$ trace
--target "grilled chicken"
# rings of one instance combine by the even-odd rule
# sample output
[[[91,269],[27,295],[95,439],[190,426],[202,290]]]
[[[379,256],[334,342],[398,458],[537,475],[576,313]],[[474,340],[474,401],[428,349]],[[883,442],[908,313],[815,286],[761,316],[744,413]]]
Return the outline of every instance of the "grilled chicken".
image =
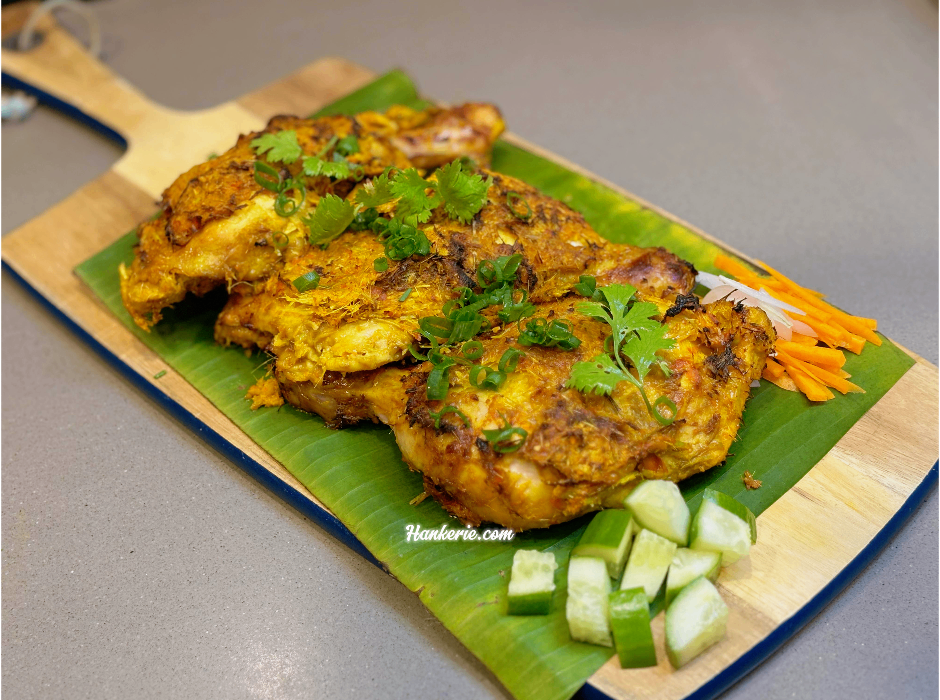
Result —
[[[418,112],[397,105],[384,114],[365,112],[352,117],[334,116],[312,119],[284,116],[274,117],[263,132],[242,135],[232,149],[185,172],[163,194],[159,217],[141,224],[138,230],[139,243],[132,266],[120,268],[122,300],[137,324],[146,330],[160,319],[162,309],[182,300],[188,292],[200,295],[219,285],[262,280],[310,247],[301,218],[311,212],[322,195],[333,193],[344,197],[355,184],[350,181],[331,182],[327,177],[306,178],[307,193],[304,204],[290,217],[279,216],[275,210],[275,193],[261,186],[255,179],[256,155],[250,144],[259,134],[294,130],[305,155],[316,156],[333,137],[358,136],[359,152],[348,157],[350,164],[361,166],[366,176],[375,176],[389,166],[433,168],[465,155],[485,165],[492,145],[505,126],[498,110],[490,105],[473,103],[445,110],[433,108]],[[299,159],[291,166],[280,165],[282,178],[297,176],[302,167]]]
[[[164,193],[161,216],[139,227],[140,244],[132,266],[120,269],[123,301],[140,327],[149,328],[167,305],[227,283],[230,299],[217,320],[214,336],[222,344],[261,349],[274,355],[273,377],[254,388],[254,405],[273,405],[282,398],[338,428],[368,420],[390,425],[409,466],[423,474],[426,490],[449,512],[470,525],[491,522],[518,530],[546,527],[604,507],[621,506],[623,497],[641,478],[680,480],[722,462],[735,436],[751,382],[759,377],[773,343],[773,329],[763,311],[722,301],[702,307],[694,295],[695,268],[663,249],[612,244],[599,236],[577,212],[520,181],[485,169],[492,144],[504,127],[498,111],[490,105],[472,104],[450,110],[392,108],[386,113],[306,120],[276,116],[264,131],[295,130],[304,153],[314,156],[334,137],[356,134],[360,151],[348,157],[370,178],[390,167],[430,170],[460,156],[470,156],[491,179],[485,205],[467,224],[454,221],[439,207],[420,228],[430,243],[430,254],[407,257],[378,272],[374,261],[386,254],[384,243],[370,231],[347,231],[323,247],[309,245],[302,220],[327,193],[351,199],[357,186],[352,180],[306,178],[306,201],[291,217],[276,214],[274,194],[256,183],[252,135],[243,136],[232,150],[185,173]],[[529,346],[498,392],[474,387],[466,366],[451,367],[447,402],[427,399],[430,362],[416,363],[411,356],[422,318],[440,315],[444,306],[477,286],[480,263],[518,255],[511,303],[531,302],[536,317],[565,322],[581,342],[574,350]],[[566,387],[574,364],[606,353],[610,326],[577,312],[574,286],[582,274],[595,277],[597,285],[632,284],[641,300],[653,302],[674,346],[658,353],[668,371],[656,365],[645,378],[644,391],[650,402],[666,396],[677,407],[668,426],[655,419],[636,386],[621,380],[610,396],[598,396]],[[483,310],[489,326],[476,337],[484,350],[477,362],[494,368],[508,348],[518,347],[519,325],[500,322],[496,305]],[[483,433],[508,424],[525,432],[526,438],[506,453]],[[293,281],[314,270],[320,286],[300,292]],[[281,164],[280,178],[297,178],[301,166]],[[381,214],[392,215],[395,203],[379,206]],[[439,413],[446,402],[461,413]],[[520,201],[532,216],[519,217]]]
[[[524,348],[526,354],[498,392],[477,389],[469,383],[466,368],[453,368],[447,403],[459,408],[469,421],[467,426],[457,414],[445,414],[436,428],[431,411],[439,411],[443,402],[429,402],[424,394],[429,365],[396,366],[350,374],[328,372],[321,382],[294,382],[275,370],[285,398],[294,405],[322,416],[333,425],[345,425],[366,419],[390,424],[408,466],[423,473],[425,488],[447,511],[469,524],[492,522],[517,530],[546,527],[604,507],[621,507],[624,496],[642,479],[680,480],[723,462],[736,434],[751,382],[759,377],[774,340],[773,328],[763,311],[722,301],[705,306],[685,303],[674,306],[664,324],[676,346],[661,353],[671,371],[670,377],[654,368],[643,385],[651,401],[665,394],[678,406],[674,422],[664,427],[651,416],[636,387],[622,381],[609,398],[564,387],[573,364],[603,353],[608,327],[575,311],[572,297],[541,305],[540,314],[569,322],[582,345],[572,351],[538,347]],[[483,431],[499,428],[506,422],[529,433],[518,451],[500,455],[483,436]],[[492,367],[519,336],[515,326],[482,339],[486,354],[478,361]]]
[[[692,289],[695,273],[692,266],[661,248],[648,249],[610,243],[598,235],[577,212],[515,178],[486,171],[492,178],[488,203],[469,224],[461,224],[440,211],[422,228],[431,243],[431,256],[407,258],[384,272],[375,272],[373,261],[384,254],[383,244],[370,232],[346,233],[323,250],[315,248],[286,264],[279,274],[258,285],[236,287],[216,324],[216,338],[220,343],[262,348],[277,356],[279,376],[296,381],[319,381],[326,371],[351,372],[372,369],[403,359],[417,336],[419,318],[438,315],[444,303],[457,296],[457,287],[474,287],[478,263],[517,253],[523,257],[517,273],[518,285],[537,306],[569,294],[581,275],[593,275],[599,285],[628,282],[653,299],[673,298]],[[290,282],[313,269],[322,277],[318,289],[299,294]],[[533,209],[528,221],[514,216],[507,202],[508,192],[518,193]]]

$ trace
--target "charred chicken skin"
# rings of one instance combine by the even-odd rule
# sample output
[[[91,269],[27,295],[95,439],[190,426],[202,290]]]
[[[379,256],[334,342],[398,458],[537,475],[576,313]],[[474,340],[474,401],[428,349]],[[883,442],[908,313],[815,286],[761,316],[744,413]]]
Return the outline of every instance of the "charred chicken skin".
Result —
[[[201,295],[219,285],[262,280],[309,248],[302,220],[325,194],[347,195],[355,184],[349,180],[332,181],[324,176],[305,178],[306,194],[303,205],[290,216],[280,216],[275,208],[276,194],[258,183],[255,176],[256,154],[250,143],[261,135],[293,130],[305,155],[315,156],[335,138],[356,136],[359,150],[347,159],[367,177],[382,173],[388,166],[433,168],[465,155],[486,164],[491,145],[505,128],[499,111],[491,105],[472,103],[449,109],[430,108],[419,112],[397,105],[383,114],[374,112],[309,119],[286,116],[273,117],[264,131],[241,136],[233,149],[194,167],[179,177],[163,194],[159,216],[140,225],[138,231],[139,243],[132,265],[120,267],[122,300],[137,324],[146,330],[160,319],[162,309],[182,300],[188,292]],[[300,176],[300,160],[279,168],[283,178]]]

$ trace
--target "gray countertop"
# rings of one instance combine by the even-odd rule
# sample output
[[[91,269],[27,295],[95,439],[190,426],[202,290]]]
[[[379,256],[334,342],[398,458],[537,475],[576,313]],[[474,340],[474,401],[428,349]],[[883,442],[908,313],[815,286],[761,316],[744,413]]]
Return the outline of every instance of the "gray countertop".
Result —
[[[924,0],[818,2],[629,2],[317,3],[300,0],[148,2],[91,2],[102,26],[108,64],[157,101],[176,108],[205,108],[246,93],[324,55],[340,55],[378,71],[403,66],[426,93],[442,100],[484,99],[500,104],[513,131],[651,200],[745,252],[755,254],[857,313],[878,318],[884,333],[936,363],[938,326],[937,9]],[[339,696],[447,698],[504,697],[500,684],[401,586],[279,501],[142,395],[4,272],[2,282],[2,538],[2,690],[17,698],[291,698]],[[725,695],[729,698],[936,698],[938,694],[938,506],[936,489],[882,554],[804,630]],[[7,233],[109,168],[121,149],[60,115],[41,108],[22,124],[3,124],[2,229]]]

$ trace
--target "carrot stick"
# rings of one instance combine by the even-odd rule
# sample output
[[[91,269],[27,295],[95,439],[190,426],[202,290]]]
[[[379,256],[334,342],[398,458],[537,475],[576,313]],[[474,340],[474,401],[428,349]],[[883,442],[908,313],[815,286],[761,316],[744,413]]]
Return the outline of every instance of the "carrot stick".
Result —
[[[817,338],[812,337],[801,334],[794,331],[792,334],[792,342],[794,342],[802,345],[815,346],[817,343]]]
[[[781,350],[795,358],[815,364],[837,369],[842,367],[845,362],[845,354],[838,350],[820,347],[812,347],[803,345],[796,343],[778,340],[775,346],[775,350],[782,351]]]
[[[784,362],[787,367],[793,366],[809,375],[813,378],[825,385],[837,389],[841,394],[854,393],[864,393],[863,389],[831,372],[794,358],[782,351],[778,351],[778,357]]]
[[[762,377],[780,388],[788,391],[799,392],[798,388],[791,378],[787,375],[785,371],[778,377],[776,377],[766,374],[766,368]]]
[[[745,276],[755,276],[755,273],[727,255],[722,254],[718,254],[715,259],[714,264],[718,269],[728,273],[734,277],[739,278]]]
[[[788,286],[791,292],[811,305],[830,313],[839,324],[847,330],[877,345],[881,346],[881,340],[867,323],[871,319],[860,319],[850,315],[823,301],[796,283],[762,262],[758,261],[773,277]]]
[[[848,350],[856,354],[860,354],[864,347],[866,340],[853,334],[848,334],[848,339],[845,346]]]
[[[820,337],[825,336],[829,337],[837,341],[846,337],[846,333],[840,329],[810,316],[797,318],[801,321],[812,328]]]
[[[833,394],[817,380],[792,365],[785,364],[788,374],[799,389],[803,393],[812,401],[822,402],[834,398]]]
[[[869,327],[870,329],[875,330],[877,329],[877,320],[857,316],[853,318],[855,318],[860,322]]]
[[[779,300],[787,303],[803,311],[807,315],[814,317],[824,322],[828,322],[832,317],[832,315],[816,307],[811,304],[784,292],[774,289],[767,289],[768,293]],[[799,320],[803,320],[803,316],[798,316]]]
[[[762,375],[766,380],[769,376],[777,379],[785,373],[783,366],[779,364],[771,358],[768,358]]]

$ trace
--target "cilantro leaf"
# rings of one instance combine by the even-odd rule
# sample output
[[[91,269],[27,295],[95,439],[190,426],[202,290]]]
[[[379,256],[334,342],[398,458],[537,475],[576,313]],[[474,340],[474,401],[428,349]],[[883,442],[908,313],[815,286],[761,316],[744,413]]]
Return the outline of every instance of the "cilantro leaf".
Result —
[[[365,208],[375,208],[391,201],[396,197],[392,191],[388,173],[386,172],[364,184],[357,193],[355,201],[360,204]]]
[[[395,217],[413,225],[426,222],[430,218],[431,212],[441,202],[435,193],[430,195],[426,191],[432,186],[418,172],[414,167],[398,172],[389,187],[393,195],[398,198],[398,202]]]
[[[351,134],[338,140],[335,147],[335,154],[345,157],[360,152],[358,138],[354,135]]]
[[[325,245],[335,238],[342,234],[352,221],[356,212],[356,207],[352,204],[333,194],[328,194],[321,198],[313,214],[302,219],[309,231],[309,240],[312,245]]]
[[[312,157],[308,156],[303,158],[303,176],[310,177],[324,176],[336,179],[344,179],[350,177],[350,170],[349,165],[346,161],[334,162],[327,161],[319,157]]]
[[[636,291],[636,288],[630,285],[618,284],[613,284],[603,287],[599,290],[602,294],[613,317],[615,318],[623,315],[629,303],[631,302]]]
[[[670,425],[675,419],[677,408],[668,396],[661,396],[651,403],[644,389],[644,380],[653,366],[659,366],[668,376],[670,372],[667,363],[656,355],[658,351],[674,347],[674,341],[665,336],[665,327],[655,318],[659,313],[656,304],[635,300],[636,289],[629,285],[615,284],[596,289],[591,298],[599,301],[580,302],[576,307],[580,313],[610,325],[612,330],[610,354],[600,355],[589,363],[579,362],[574,365],[567,385],[582,391],[610,394],[620,381],[628,381],[637,388],[651,415],[662,425]],[[636,371],[636,377],[629,370],[624,360],[631,362]],[[661,412],[661,405],[670,408],[670,417]],[[583,290],[589,292],[589,284]]]
[[[584,393],[593,393],[597,395],[610,395],[618,384],[622,381],[628,380],[628,375],[617,366],[608,354],[602,354],[587,362],[578,362],[573,365],[571,373],[566,385]]]
[[[267,160],[274,162],[282,162],[286,164],[292,164],[304,153],[298,142],[296,131],[292,130],[284,130],[276,133],[266,133],[251,141],[250,145],[258,155],[267,154]]]
[[[648,330],[633,335],[622,348],[621,352],[628,357],[637,371],[640,382],[644,381],[652,366],[657,364],[668,376],[670,371],[664,360],[656,355],[657,351],[673,348],[675,344],[671,338],[666,338],[661,330]]]
[[[443,202],[446,213],[452,218],[456,218],[462,223],[467,224],[473,217],[487,203],[487,194],[491,183],[490,179],[485,180],[478,174],[469,175],[463,171],[461,161],[454,161],[438,169],[435,189]]]

